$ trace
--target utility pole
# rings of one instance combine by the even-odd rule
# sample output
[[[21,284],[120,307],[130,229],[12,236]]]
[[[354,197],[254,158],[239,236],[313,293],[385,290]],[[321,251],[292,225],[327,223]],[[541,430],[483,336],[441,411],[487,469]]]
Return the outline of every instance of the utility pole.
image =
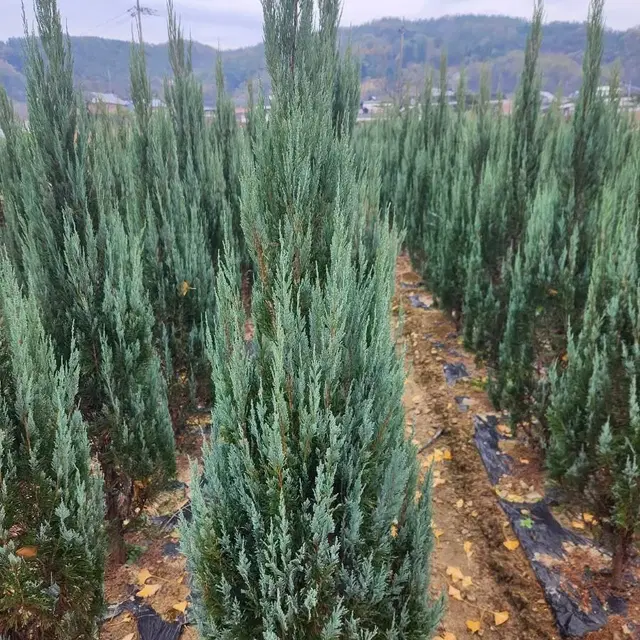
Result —
[[[159,12],[152,8],[140,5],[140,0],[136,0],[136,4],[128,9],[127,12],[133,20],[135,19],[137,30],[138,40],[141,44],[142,41],[142,16],[158,16]]]
[[[401,107],[402,103],[402,93],[403,85],[402,87],[403,68],[404,46],[404,39],[406,30],[404,24],[404,17],[403,22],[399,30],[400,36],[400,48],[398,68],[397,75],[397,91],[398,101]]]

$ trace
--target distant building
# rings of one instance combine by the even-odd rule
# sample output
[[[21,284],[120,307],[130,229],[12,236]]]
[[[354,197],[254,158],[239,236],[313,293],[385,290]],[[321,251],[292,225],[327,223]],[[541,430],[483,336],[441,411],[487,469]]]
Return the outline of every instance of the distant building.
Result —
[[[132,106],[131,102],[123,99],[112,93],[107,93],[93,92],[88,94],[87,105],[88,108],[91,113],[118,113],[126,110],[130,110]]]
[[[246,107],[235,107],[235,118],[237,123],[241,125],[246,124],[247,120],[247,116],[248,110]]]
[[[547,105],[550,104],[555,101],[556,97],[553,93],[546,91],[540,91],[540,95],[542,103]]]
[[[156,110],[165,108],[165,106],[166,106],[164,102],[157,98],[153,98],[151,101],[151,106],[152,110]]]

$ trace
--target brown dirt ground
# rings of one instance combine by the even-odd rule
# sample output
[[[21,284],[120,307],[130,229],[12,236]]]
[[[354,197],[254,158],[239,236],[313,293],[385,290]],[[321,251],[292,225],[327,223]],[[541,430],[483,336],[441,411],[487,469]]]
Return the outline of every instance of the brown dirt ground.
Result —
[[[169,542],[179,543],[178,530],[158,527],[149,524],[149,517],[174,514],[186,504],[189,498],[190,462],[199,458],[202,444],[202,427],[210,423],[209,412],[203,412],[188,418],[184,429],[178,437],[176,442],[179,453],[177,460],[177,479],[187,487],[162,492],[147,504],[139,521],[131,524],[131,530],[124,535],[129,548],[137,552],[135,559],[122,566],[108,564],[105,581],[105,597],[109,604],[120,603],[132,598],[145,585],[159,586],[158,591],[144,600],[167,621],[178,621],[183,614],[173,605],[184,605],[189,595],[189,590],[183,555],[170,559],[162,554],[163,546]],[[126,612],[102,625],[100,640],[137,640],[137,626],[132,616]],[[180,640],[196,640],[197,635],[194,628],[185,627]],[[140,574],[144,569],[149,573],[149,577]]]
[[[449,593],[447,612],[441,626],[440,636],[447,639],[446,632],[459,639],[471,636],[466,622],[481,622],[480,631],[484,637],[512,640],[554,639],[559,637],[542,591],[521,549],[510,551],[502,543],[515,537],[504,514],[499,506],[473,441],[473,415],[494,412],[482,387],[486,373],[475,364],[473,356],[465,353],[456,336],[454,323],[437,309],[426,310],[410,306],[408,295],[418,293],[422,301],[429,303],[431,297],[417,286],[419,278],[413,271],[407,258],[403,255],[398,261],[396,306],[403,310],[403,337],[407,351],[408,371],[405,393],[408,429],[415,425],[414,437],[419,450],[442,428],[444,433],[421,455],[424,466],[434,462],[434,528],[438,539],[432,568],[434,590]],[[471,378],[448,387],[443,374],[444,362],[463,362]],[[470,407],[466,413],[460,412],[455,396],[467,396]],[[495,613],[508,612],[508,620],[499,626],[495,626]],[[471,586],[464,587],[455,569],[471,579]]]
[[[473,637],[466,623],[479,623],[479,636],[504,640],[560,640],[553,619],[535,575],[521,549],[508,550],[503,543],[516,538],[499,506],[473,441],[473,414],[495,413],[485,393],[486,373],[463,348],[455,333],[455,324],[439,310],[413,308],[407,295],[417,293],[423,301],[430,302],[430,295],[418,286],[419,278],[413,271],[407,257],[402,255],[398,261],[396,297],[393,308],[396,320],[402,309],[402,338],[407,354],[407,377],[404,396],[407,413],[407,429],[420,449],[442,432],[420,455],[424,470],[434,464],[434,529],[437,541],[432,567],[434,595],[448,593],[448,607],[438,633],[443,640],[459,640]],[[146,585],[160,585],[159,591],[145,600],[168,621],[177,619],[182,615],[173,605],[185,602],[189,594],[183,556],[170,561],[162,555],[162,546],[169,541],[178,542],[177,533],[148,526],[146,517],[140,519],[141,525],[127,533],[127,542],[138,549],[140,556],[125,566],[107,568],[106,597],[110,604],[124,601],[142,587],[137,585],[140,571],[149,570]],[[498,488],[502,495],[544,493],[540,456],[516,441],[509,452],[518,462],[515,477]],[[200,428],[208,418],[202,414],[187,420],[187,426],[179,439],[179,479],[189,485],[189,460],[199,456],[202,441]],[[188,498],[189,492],[188,488],[163,493],[145,508],[145,516],[174,514]],[[99,640],[137,640],[135,621],[125,612],[103,626]],[[448,387],[443,374],[444,362],[463,362],[471,377]],[[595,640],[624,640],[623,621],[614,621],[607,629],[591,636]],[[456,396],[466,396],[469,410],[462,413],[455,400]],[[196,640],[197,634],[193,628],[185,627],[181,640]],[[506,621],[496,626],[496,613],[509,614]]]

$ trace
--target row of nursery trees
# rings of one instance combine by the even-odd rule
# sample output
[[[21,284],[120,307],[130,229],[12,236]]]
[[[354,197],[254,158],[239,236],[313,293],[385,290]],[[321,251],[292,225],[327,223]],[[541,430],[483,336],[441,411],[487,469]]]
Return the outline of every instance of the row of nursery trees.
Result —
[[[381,198],[405,227],[409,254],[441,307],[453,313],[466,342],[490,366],[489,390],[495,406],[506,411],[532,442],[545,448],[549,478],[559,482],[601,520],[613,551],[613,585],[621,587],[634,536],[640,523],[640,409],[638,389],[640,370],[640,129],[619,109],[618,73],[612,75],[609,100],[599,93],[603,47],[603,0],[591,0],[582,84],[574,115],[568,121],[556,105],[545,113],[541,111],[538,60],[542,36],[543,4],[537,0],[525,53],[525,63],[512,114],[506,117],[492,108],[488,72],[473,109],[447,105],[444,89],[433,103],[429,79],[420,106],[363,130],[358,137],[359,156],[379,157],[382,174]],[[447,89],[447,62],[442,59],[439,87]],[[464,74],[460,78],[458,97],[465,96]]]
[[[213,427],[200,472],[193,470],[193,522],[184,524],[182,539],[191,574],[193,610],[203,638],[429,638],[443,607],[429,596],[429,556],[432,546],[429,475],[422,476],[413,445],[405,439],[402,402],[404,368],[389,321],[399,234],[378,211],[380,177],[376,163],[356,165],[352,138],[360,90],[355,60],[338,56],[339,0],[263,0],[266,57],[273,92],[268,120],[261,95],[256,96],[246,130],[239,131],[219,66],[217,111],[212,124],[205,124],[201,87],[192,72],[190,53],[169,0],[169,51],[173,75],[165,84],[166,111],[153,113],[140,25],[131,53],[131,90],[136,110],[127,118],[88,113],[73,82],[73,60],[55,0],[35,0],[36,29],[26,39],[29,127],[17,122],[6,94],[0,90],[0,194],[0,635],[13,640],[84,640],[96,636],[103,606],[103,575],[108,546],[114,562],[124,561],[124,525],[175,472],[174,430],[180,426],[180,406],[206,398],[213,401]],[[251,308],[254,337],[247,344],[240,274],[249,267],[254,275]]]

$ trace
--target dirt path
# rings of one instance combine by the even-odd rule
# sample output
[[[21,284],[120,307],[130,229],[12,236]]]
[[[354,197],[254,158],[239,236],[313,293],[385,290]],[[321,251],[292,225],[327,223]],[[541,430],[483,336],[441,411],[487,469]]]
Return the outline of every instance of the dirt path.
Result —
[[[396,303],[404,312],[403,338],[407,349],[408,371],[405,393],[408,429],[415,423],[415,441],[420,449],[442,430],[442,434],[421,455],[424,467],[434,463],[434,527],[437,538],[435,558],[432,566],[434,590],[448,592],[448,609],[440,631],[440,637],[449,640],[472,637],[471,627],[480,623],[479,632],[484,637],[511,640],[541,640],[559,638],[553,619],[534,574],[520,549],[509,550],[504,543],[515,538],[504,514],[499,506],[473,441],[473,415],[494,412],[483,389],[486,373],[474,364],[474,358],[462,348],[455,333],[455,326],[441,311],[412,306],[409,296],[419,296],[413,301],[430,305],[430,296],[416,285],[420,278],[412,271],[408,258],[402,256],[398,261]],[[444,363],[463,363],[471,377],[448,386],[443,371]],[[456,398],[466,397],[467,412],[460,408]],[[509,618],[497,626],[504,614]]]

